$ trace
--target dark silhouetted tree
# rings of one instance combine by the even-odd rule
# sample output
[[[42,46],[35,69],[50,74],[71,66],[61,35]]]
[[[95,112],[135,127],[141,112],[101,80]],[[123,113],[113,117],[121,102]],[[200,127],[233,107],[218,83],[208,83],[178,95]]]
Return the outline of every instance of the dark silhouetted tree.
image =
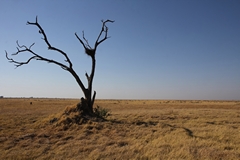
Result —
[[[112,23],[115,21],[109,20],[102,21],[102,27],[100,32],[96,40],[93,48],[89,45],[88,41],[85,37],[83,31],[82,39],[75,33],[76,38],[77,38],[84,48],[87,55],[91,57],[92,61],[92,66],[91,73],[89,76],[87,73],[85,74],[87,79],[88,84],[86,88],[82,81],[76,72],[74,71],[72,62],[71,61],[66,53],[60,49],[53,46],[50,43],[45,32],[39,23],[37,17],[36,18],[35,22],[31,22],[27,21],[27,25],[31,25],[35,26],[39,29],[39,33],[43,35],[42,39],[45,41],[49,50],[57,51],[57,52],[65,57],[65,60],[66,64],[60,62],[55,60],[44,57],[32,50],[32,46],[33,47],[35,43],[32,44],[28,47],[24,45],[19,45],[18,41],[16,42],[17,44],[17,52],[16,52],[11,55],[15,56],[21,54],[19,53],[28,52],[32,55],[28,60],[23,62],[17,61],[12,58],[9,58],[7,51],[5,51],[6,55],[6,58],[10,61],[8,62],[14,63],[16,67],[19,67],[23,65],[27,64],[32,60],[37,60],[44,61],[50,63],[52,63],[59,66],[64,70],[68,71],[75,79],[83,92],[83,93],[85,97],[81,99],[81,106],[80,110],[85,113],[84,114],[92,116],[94,115],[93,108],[93,106],[96,94],[96,90],[92,95],[92,85],[95,72],[96,61],[95,56],[98,45],[102,43],[104,41],[109,38],[108,35],[108,27],[105,25],[109,22]]]

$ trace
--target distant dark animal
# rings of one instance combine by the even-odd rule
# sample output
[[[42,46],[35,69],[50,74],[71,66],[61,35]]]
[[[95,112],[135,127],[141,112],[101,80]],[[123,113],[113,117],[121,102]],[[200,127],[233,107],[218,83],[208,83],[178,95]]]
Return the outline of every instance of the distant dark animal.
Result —
[[[32,102],[30,102],[30,105],[32,105]]]

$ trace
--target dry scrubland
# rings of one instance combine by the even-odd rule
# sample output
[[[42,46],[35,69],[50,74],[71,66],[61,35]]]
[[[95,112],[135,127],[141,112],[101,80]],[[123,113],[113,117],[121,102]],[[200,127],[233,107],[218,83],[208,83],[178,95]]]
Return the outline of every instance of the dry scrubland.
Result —
[[[97,100],[95,104],[105,108],[111,109],[111,115],[103,122],[89,122],[86,124],[78,125],[74,124],[70,127],[58,126],[48,123],[51,119],[62,113],[67,106],[76,104],[79,100],[63,99],[0,99],[0,159],[101,159],[137,159],[141,160],[154,159],[222,159],[240,159],[240,101],[195,101],[139,100]]]

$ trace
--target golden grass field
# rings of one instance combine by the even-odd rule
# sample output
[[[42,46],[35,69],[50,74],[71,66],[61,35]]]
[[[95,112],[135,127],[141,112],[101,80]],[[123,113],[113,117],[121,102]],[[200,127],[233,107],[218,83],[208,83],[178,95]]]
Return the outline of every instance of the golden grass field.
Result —
[[[103,159],[116,160],[120,159],[127,160],[131,159],[142,160],[193,159],[211,160],[212,159],[240,159],[240,101],[211,101],[155,100],[96,100],[95,104],[111,110],[111,115],[103,122],[90,122],[81,125],[73,124],[67,129],[63,127],[50,124],[50,120],[57,115],[62,113],[67,106],[72,106],[77,104],[79,100],[69,99],[5,99],[0,99],[0,159],[54,159],[58,160],[73,159],[83,159],[98,160]]]

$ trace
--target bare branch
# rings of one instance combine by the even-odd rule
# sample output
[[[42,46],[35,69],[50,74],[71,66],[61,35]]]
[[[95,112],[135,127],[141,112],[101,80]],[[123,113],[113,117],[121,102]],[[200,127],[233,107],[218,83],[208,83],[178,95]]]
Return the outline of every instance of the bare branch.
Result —
[[[37,54],[31,50],[31,48],[34,44],[34,42],[31,46],[30,44],[30,47],[26,47],[25,45],[19,45],[18,40],[17,42],[18,48],[17,46],[18,51],[17,52],[12,54],[13,55],[18,55],[20,53],[24,52],[28,52],[32,54],[33,56],[28,59],[27,61],[23,62],[17,61],[13,59],[8,57],[8,54],[5,50],[6,54],[6,58],[9,60],[10,63],[15,63],[16,68],[17,67],[21,66],[25,64],[27,64],[33,59],[44,61],[48,62],[49,63],[53,63],[65,69],[66,71],[68,68],[70,68],[65,65],[61,63],[54,60],[50,60],[52,59],[45,58]],[[24,49],[21,49],[22,48]]]
[[[69,64],[69,67],[72,67],[72,63],[66,53],[59,49],[52,46],[51,45],[48,40],[44,30],[42,28],[38,23],[37,16],[36,17],[36,21],[35,23],[27,21],[27,25],[34,25],[38,27],[39,31],[39,33],[43,35],[43,38],[42,38],[45,42],[47,45],[49,50],[54,50],[60,53],[66,58],[66,62],[70,63]],[[29,50],[31,47],[30,45]]]
[[[95,45],[93,49],[89,44],[88,41],[85,37],[84,34],[84,30],[83,32],[83,40],[80,37],[79,39],[79,37],[75,31],[75,35],[84,48],[85,49],[85,53],[90,56],[93,57],[94,57],[96,52],[97,46],[108,38],[110,37],[107,36],[108,32],[108,27],[106,25],[107,22],[109,22],[113,23],[115,21],[109,20],[103,21],[102,19],[102,28],[95,43]],[[103,33],[103,32],[105,33],[104,38],[100,40],[99,40]],[[83,42],[83,41],[84,40],[86,43]]]
[[[36,18],[36,23],[38,23],[37,20],[37,15]]]
[[[32,43],[34,44],[30,45],[29,49],[31,49],[31,47],[36,43]]]
[[[92,106],[94,103],[96,95],[96,91],[95,90],[92,98]]]
[[[28,60],[24,62],[20,62],[16,61],[13,59],[8,57],[8,55],[7,51],[5,51],[6,55],[6,57],[9,61],[11,63],[15,63],[16,68],[25,64],[28,64],[32,59],[36,59],[37,57],[38,56],[33,56],[28,59]],[[21,53],[19,52],[18,52],[16,53]],[[14,55],[16,55],[15,53]]]
[[[75,35],[84,48],[85,50],[87,48],[83,42],[79,37],[75,31]]]
[[[92,49],[88,42],[89,41],[85,38],[84,33],[84,31],[82,31],[83,35],[83,39],[85,40],[86,44],[85,44],[87,48]]]
[[[88,44],[88,40],[84,37],[84,31],[83,34],[83,38],[86,43],[86,44],[81,40],[77,34],[76,32],[75,35],[82,45],[84,47],[85,51],[86,54],[92,57],[95,55],[95,51],[97,50],[90,48],[92,47]]]
[[[6,57],[9,61],[10,63],[14,63],[16,67],[23,66],[21,65],[27,64],[33,59],[43,61],[50,63],[53,63],[61,67],[62,69],[67,71],[71,73],[79,85],[82,90],[83,90],[84,94],[86,94],[86,89],[81,80],[72,67],[72,63],[69,58],[67,54],[61,50],[52,46],[51,45],[48,40],[44,30],[42,28],[38,23],[38,20],[36,15],[36,20],[35,22],[31,22],[27,21],[27,25],[33,25],[38,27],[39,31],[39,33],[43,35],[43,39],[47,45],[49,50],[53,50],[58,52],[64,56],[67,59],[63,60],[69,64],[69,66],[66,65],[57,61],[43,57],[33,51],[32,48],[33,47],[35,43],[34,43],[28,47],[24,45],[19,45],[18,40],[17,43],[17,52],[11,55],[17,55],[21,53],[22,52],[27,52],[33,55],[27,61],[23,62],[17,61],[13,59],[8,57],[8,54],[5,50],[6,54]]]
[[[110,37],[107,37],[108,31],[108,27],[106,25],[107,22],[111,22],[112,23],[116,21],[110,20],[109,19],[105,21],[102,20],[102,24],[103,22],[102,27],[102,28],[97,39],[95,43],[95,48],[96,50],[97,46],[108,38]],[[103,32],[105,32],[105,35],[103,39],[99,41],[100,37],[101,37]]]
[[[87,73],[86,71],[85,75],[89,83],[91,79],[90,78],[88,74]]]

